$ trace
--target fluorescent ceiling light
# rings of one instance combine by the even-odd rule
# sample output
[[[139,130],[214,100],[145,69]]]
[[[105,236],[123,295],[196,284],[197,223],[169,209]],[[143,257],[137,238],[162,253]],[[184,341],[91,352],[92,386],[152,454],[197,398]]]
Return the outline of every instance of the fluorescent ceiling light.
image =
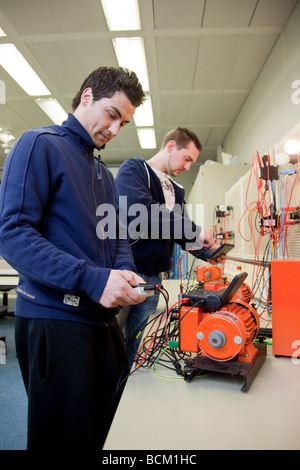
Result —
[[[149,94],[143,104],[136,108],[136,110],[134,114],[134,117],[135,125],[138,126],[142,127],[147,126],[153,126],[154,122],[152,107],[151,95],[150,97]]]
[[[102,5],[107,24],[110,31],[127,30],[141,30],[141,22],[140,18],[138,0],[101,0]]]
[[[15,139],[15,138],[11,133],[10,135],[9,131],[4,131],[2,132],[0,134],[0,139],[4,144],[8,144],[11,141]],[[2,129],[0,130],[2,131]]]
[[[0,37],[6,37],[7,35],[1,27],[0,28]]]
[[[143,38],[139,37],[124,37],[122,38],[113,38],[113,44],[119,65],[135,72],[141,83],[144,91],[149,91],[149,83],[146,60]]]
[[[15,46],[14,44],[0,44],[0,64],[12,77],[30,96],[49,95],[51,94],[44,84],[29,64]]]
[[[0,104],[6,104],[6,85],[4,81],[2,80],[0,80]]]
[[[141,148],[146,149],[152,149],[156,148],[156,142],[155,133],[153,128],[138,128],[137,131],[139,141]]]
[[[48,98],[50,99],[37,99],[35,100],[36,102],[39,106],[48,116],[54,123],[59,125],[64,121],[67,119],[67,114],[63,108],[61,106],[56,99]]]

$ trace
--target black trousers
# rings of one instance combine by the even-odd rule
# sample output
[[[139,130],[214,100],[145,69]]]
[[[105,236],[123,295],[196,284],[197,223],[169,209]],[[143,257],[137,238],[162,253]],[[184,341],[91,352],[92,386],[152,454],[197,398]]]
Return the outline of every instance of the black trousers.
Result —
[[[99,327],[59,320],[29,319],[16,317],[15,337],[17,354],[28,398],[28,450],[98,450],[102,448],[121,395],[129,369],[120,327]]]

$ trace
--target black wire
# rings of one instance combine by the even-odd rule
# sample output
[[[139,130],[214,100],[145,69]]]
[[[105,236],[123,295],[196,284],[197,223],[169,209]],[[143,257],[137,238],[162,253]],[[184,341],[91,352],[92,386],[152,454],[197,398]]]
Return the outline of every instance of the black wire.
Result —
[[[114,394],[111,399],[110,403],[112,403],[115,397],[130,376],[137,371],[140,367],[145,368],[153,367],[154,363],[158,364],[170,370],[174,370],[178,375],[183,375],[181,364],[185,359],[191,357],[191,353],[181,351],[177,348],[169,347],[164,351],[167,345],[166,329],[167,327],[168,345],[171,337],[174,342],[179,342],[179,325],[181,321],[190,311],[193,308],[201,304],[201,300],[189,308],[185,313],[182,318],[177,317],[177,319],[172,318],[176,313],[179,314],[179,308],[177,305],[168,312],[168,306],[169,294],[163,286],[156,287],[164,297],[166,304],[166,310],[158,314],[154,317],[146,321],[144,327],[140,330],[142,331],[148,326],[160,317],[158,326],[151,336],[145,338],[143,342],[141,351],[136,354],[135,360],[137,367],[132,369],[126,376],[121,375]],[[161,325],[163,318],[167,313],[166,325]],[[148,347],[153,339],[153,343],[145,358]]]
[[[159,364],[169,369],[175,370],[177,374],[183,375],[181,366],[181,362],[185,359],[191,356],[191,352],[185,352],[181,351],[177,348],[168,347],[168,349],[165,349],[167,345],[166,326],[162,326],[160,329],[158,325],[156,330],[152,335],[145,339],[142,349],[136,360],[143,357],[147,351],[148,346],[151,341],[153,341],[151,348],[148,352],[147,355],[141,363],[139,363],[139,367],[152,367],[154,363]],[[171,340],[175,342],[179,340],[179,325],[182,319],[189,313],[191,309],[201,304],[201,300],[188,309],[183,316],[183,317],[174,322],[170,321],[174,313],[178,312],[178,307],[174,307],[168,314],[166,322],[167,327],[168,345]],[[161,354],[164,350],[164,355]]]

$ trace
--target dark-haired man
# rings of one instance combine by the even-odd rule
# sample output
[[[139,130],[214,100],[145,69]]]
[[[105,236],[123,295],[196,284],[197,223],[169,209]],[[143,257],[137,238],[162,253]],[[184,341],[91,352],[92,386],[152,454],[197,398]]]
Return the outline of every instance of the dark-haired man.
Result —
[[[122,333],[116,319],[117,307],[142,302],[145,298],[132,288],[142,280],[135,272],[134,263],[128,241],[117,236],[113,239],[98,234],[99,219],[97,209],[103,204],[115,207],[114,179],[100,159],[100,150],[131,120],[135,110],[144,100],[144,92],[135,74],[122,68],[100,67],[88,76],[73,101],[73,112],[63,124],[29,130],[16,143],[5,162],[0,196],[0,253],[19,273],[16,307],[16,343],[17,353],[28,397],[28,450],[100,450],[105,440],[122,388],[122,380],[128,372]]]

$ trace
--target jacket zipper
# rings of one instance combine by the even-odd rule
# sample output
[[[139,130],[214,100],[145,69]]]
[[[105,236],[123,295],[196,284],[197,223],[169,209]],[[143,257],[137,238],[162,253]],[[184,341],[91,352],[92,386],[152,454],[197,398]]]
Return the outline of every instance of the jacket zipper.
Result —
[[[92,184],[92,190],[94,202],[94,214],[96,214],[97,208],[97,200],[95,192],[95,175],[94,160],[94,156],[92,151],[89,155],[89,152],[87,147],[86,152],[86,153],[89,165],[91,169],[92,178],[91,176]],[[107,264],[105,250],[105,240],[103,236],[102,240],[102,244],[101,242],[102,248],[103,258],[105,267],[107,267]],[[100,174],[100,178],[96,178],[101,180],[101,172]],[[102,226],[101,229],[102,231]]]

